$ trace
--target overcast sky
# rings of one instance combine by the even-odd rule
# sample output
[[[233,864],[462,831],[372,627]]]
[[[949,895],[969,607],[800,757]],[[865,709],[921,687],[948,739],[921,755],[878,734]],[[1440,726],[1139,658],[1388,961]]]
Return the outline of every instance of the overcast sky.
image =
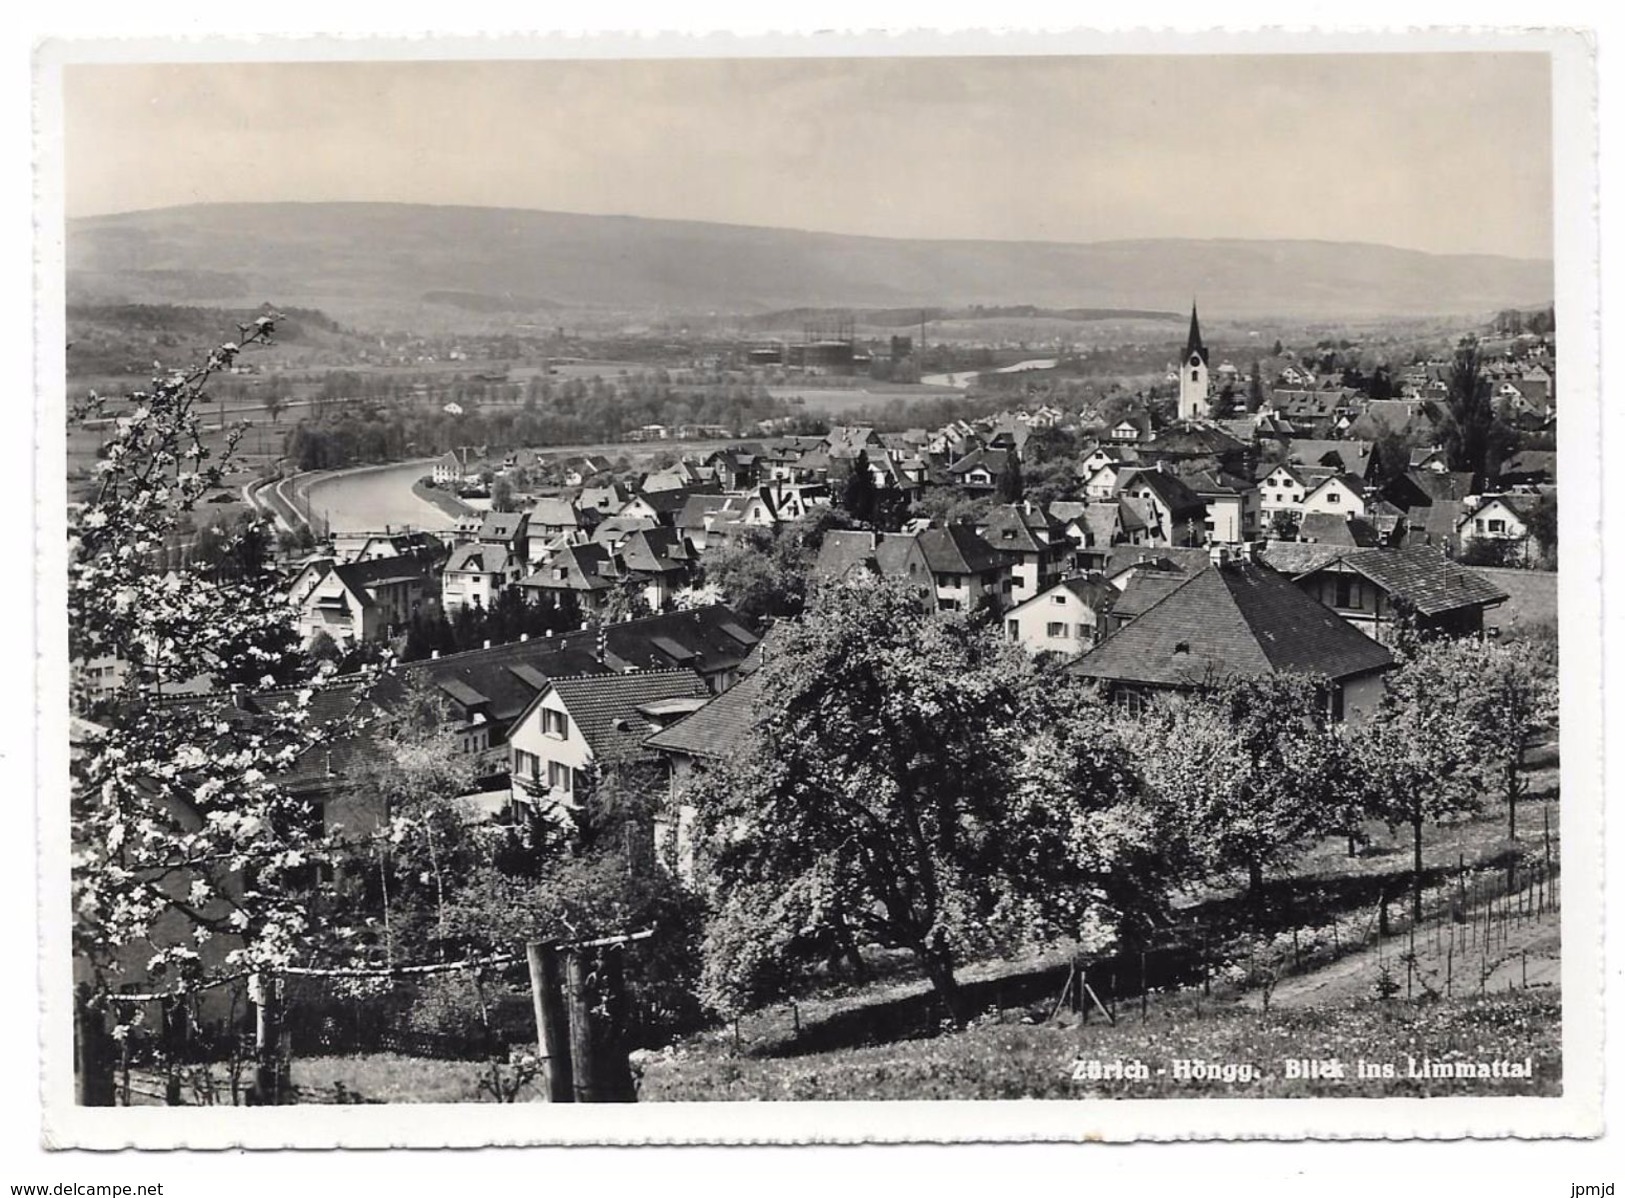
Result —
[[[1548,60],[1542,53],[1392,55],[674,60],[132,66],[73,66],[64,70],[66,211],[75,216],[202,202],[364,200],[513,207],[690,219],[888,236],[1083,241],[1149,237],[1303,238],[1369,241],[1436,252],[1482,252],[1548,258],[1551,252],[1551,146]]]

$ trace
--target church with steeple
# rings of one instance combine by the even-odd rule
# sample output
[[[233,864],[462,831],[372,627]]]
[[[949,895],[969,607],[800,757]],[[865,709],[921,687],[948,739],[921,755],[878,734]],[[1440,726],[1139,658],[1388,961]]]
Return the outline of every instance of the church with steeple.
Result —
[[[1201,336],[1196,306],[1193,301],[1188,339],[1179,374],[1178,419],[1185,421],[1207,419],[1211,412],[1211,386],[1209,372],[1209,354]]]

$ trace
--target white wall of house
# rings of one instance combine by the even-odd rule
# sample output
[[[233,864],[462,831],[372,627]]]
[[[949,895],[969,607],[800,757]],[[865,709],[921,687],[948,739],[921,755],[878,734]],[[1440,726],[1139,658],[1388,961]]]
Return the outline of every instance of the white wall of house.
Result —
[[[1304,497],[1302,508],[1304,514],[1320,513],[1342,516],[1365,516],[1367,509],[1365,499],[1340,479],[1333,477],[1326,480]]]
[[[1097,614],[1066,586],[1055,586],[1006,613],[1006,633],[1032,652],[1051,651],[1074,655],[1087,651],[1096,642],[1098,625]]]
[[[523,785],[524,779],[535,779],[552,787],[548,799],[565,807],[576,807],[576,795],[584,781],[581,775],[593,762],[593,752],[555,690],[548,690],[509,733],[509,760],[512,797],[515,802],[527,803],[532,800]]]
[[[1279,511],[1288,511],[1302,515],[1304,509],[1303,504],[1306,494],[1306,488],[1289,470],[1279,467],[1263,479],[1258,489],[1260,511],[1266,519]]]
[[[298,630],[301,641],[307,643],[320,632],[326,632],[336,642],[358,642],[376,640],[384,631],[379,613],[365,605],[335,574],[331,572],[306,591],[299,607]]]

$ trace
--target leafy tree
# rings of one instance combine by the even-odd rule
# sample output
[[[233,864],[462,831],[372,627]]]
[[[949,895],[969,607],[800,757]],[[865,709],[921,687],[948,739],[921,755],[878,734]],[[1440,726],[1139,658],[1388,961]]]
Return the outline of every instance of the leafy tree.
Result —
[[[914,517],[931,520],[935,524],[943,526],[956,523],[977,524],[984,522],[996,503],[995,497],[988,495],[969,495],[952,486],[935,486],[926,490],[912,506]]]
[[[1372,453],[1374,477],[1385,483],[1402,477],[1409,472],[1412,441],[1402,432],[1390,429],[1382,432],[1372,446]]]
[[[1420,642],[1400,667],[1385,677],[1384,697],[1370,717],[1355,730],[1349,774],[1365,796],[1369,811],[1394,827],[1410,826],[1413,845],[1412,882],[1413,918],[1421,919],[1424,828],[1427,822],[1478,810],[1494,764],[1488,754],[1492,732],[1483,724],[1485,688],[1476,643],[1444,638]]]
[[[1481,351],[1475,338],[1464,338],[1457,348],[1449,377],[1441,439],[1452,470],[1471,472],[1473,493],[1479,493],[1494,474],[1497,464],[1515,435],[1497,413],[1493,403],[1490,384],[1484,374]]]
[[[842,506],[850,517],[861,524],[871,523],[875,518],[877,497],[867,453],[861,449],[846,479],[842,493]]]
[[[1271,535],[1276,539],[1287,541],[1296,541],[1302,518],[1300,513],[1282,509],[1273,513],[1269,523]]]
[[[1162,701],[1149,715],[1135,719],[1126,733],[1152,796],[1154,816],[1163,838],[1183,846],[1182,857],[1211,876],[1244,871],[1251,894],[1259,894],[1266,870],[1287,861],[1306,841],[1325,834],[1340,825],[1342,740],[1330,716],[1329,688],[1325,679],[1303,675],[1269,674],[1224,678],[1209,692]]]
[[[495,477],[490,485],[492,510],[499,512],[511,512],[517,510],[513,483],[505,475]]]
[[[1469,642],[1478,659],[1474,679],[1479,689],[1479,723],[1486,733],[1488,755],[1497,763],[1508,808],[1508,837],[1517,840],[1517,805],[1527,788],[1522,769],[1526,749],[1535,737],[1556,727],[1559,693],[1556,664],[1539,647],[1524,642],[1504,644]]]
[[[997,480],[997,501],[1002,504],[1010,504],[1019,503],[1023,497],[1025,490],[1020,460],[1012,453],[1008,459],[1008,464]]]
[[[763,702],[758,723],[732,758],[700,778],[695,791],[712,916],[707,934],[705,988],[709,1005],[726,1010],[751,1005],[787,987],[798,963],[824,956],[844,935],[905,949],[919,962],[954,1021],[970,1014],[955,976],[967,953],[1064,935],[1097,937],[1113,920],[1115,839],[1130,840],[1144,827],[1118,810],[1132,790],[1126,759],[1108,735],[1102,709],[1053,679],[1040,688],[1033,663],[993,629],[952,613],[931,613],[917,590],[902,580],[867,580],[822,588],[803,621],[783,626],[759,677]],[[1034,695],[1067,695],[1044,707]]]
[[[1541,491],[1525,522],[1544,559],[1555,566],[1557,558],[1559,523],[1558,518],[1558,498],[1555,488]]]
[[[1246,412],[1251,413],[1256,413],[1262,408],[1264,401],[1263,384],[1259,360],[1255,359],[1251,362],[1246,402]]]

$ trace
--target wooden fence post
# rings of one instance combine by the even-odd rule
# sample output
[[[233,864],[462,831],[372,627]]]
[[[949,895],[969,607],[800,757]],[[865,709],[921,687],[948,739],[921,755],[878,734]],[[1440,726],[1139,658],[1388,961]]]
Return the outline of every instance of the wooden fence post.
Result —
[[[526,950],[537,1030],[537,1044],[544,1072],[545,1089],[549,1102],[574,1102],[574,1091],[569,1032],[557,949],[529,941]]]
[[[107,1032],[103,1013],[92,1005],[90,985],[82,983],[76,987],[74,1000],[76,1085],[75,1102],[82,1106],[115,1106],[116,1082],[113,1055],[111,1048],[112,1037]]]
[[[262,972],[251,977],[250,996],[256,1007],[255,1046],[255,1065],[251,1099],[254,1105],[277,1105],[283,1097],[284,1071],[279,1057],[282,1044],[280,1006],[276,974]]]
[[[565,993],[575,1096],[576,1102],[617,1102],[634,1100],[630,1070],[621,1026],[624,1022],[623,967],[616,947],[598,949],[595,960],[589,960],[586,949],[572,948],[567,952]]]

